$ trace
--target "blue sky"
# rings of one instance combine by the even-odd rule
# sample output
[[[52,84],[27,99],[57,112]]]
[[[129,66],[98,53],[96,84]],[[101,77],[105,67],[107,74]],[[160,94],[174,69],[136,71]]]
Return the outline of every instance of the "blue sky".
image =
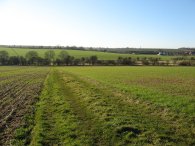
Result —
[[[0,0],[0,44],[33,45],[58,45],[69,46],[104,47],[133,47],[164,48],[195,47],[195,0]]]

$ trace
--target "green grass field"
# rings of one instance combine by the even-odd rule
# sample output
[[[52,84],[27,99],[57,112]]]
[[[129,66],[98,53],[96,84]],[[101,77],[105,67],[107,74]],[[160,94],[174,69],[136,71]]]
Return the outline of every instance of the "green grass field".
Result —
[[[162,61],[163,60],[171,60],[169,59],[176,57],[180,57],[178,56],[166,56],[150,55],[126,54],[112,53],[104,52],[94,51],[90,51],[72,50],[65,50],[67,51],[69,55],[74,56],[76,58],[87,57],[91,57],[89,56],[95,55],[101,60],[116,60],[119,56],[124,57],[130,57],[135,58],[140,57],[138,58],[149,57],[160,57]],[[37,51],[40,57],[44,57],[44,53],[49,49],[33,49],[17,48],[13,49],[9,48],[4,48],[0,47],[0,51],[6,50],[8,52],[10,56],[17,56],[17,54],[22,56],[26,56],[24,55],[29,51],[33,51],[31,50]],[[62,49],[55,49],[56,56],[57,58],[59,54],[61,50]]]
[[[195,145],[195,72],[195,68],[191,67],[49,67],[0,67],[0,91],[2,98],[0,103],[1,117],[9,129],[5,128],[0,124],[1,131],[0,134],[0,145],[11,143],[14,145],[30,145],[34,146],[51,145],[84,145],[88,146],[95,145],[101,146],[124,145],[176,145]],[[10,114],[10,104],[15,105],[21,110],[14,111],[14,114]],[[13,127],[12,123],[17,120],[17,126]],[[23,92],[28,96],[23,100]],[[7,115],[11,116],[13,118],[7,118]],[[10,132],[9,136],[6,134]]]

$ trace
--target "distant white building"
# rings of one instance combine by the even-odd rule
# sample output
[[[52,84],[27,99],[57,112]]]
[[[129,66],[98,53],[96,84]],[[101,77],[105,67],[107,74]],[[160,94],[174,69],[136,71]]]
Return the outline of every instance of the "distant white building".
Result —
[[[164,52],[160,52],[156,55],[166,55],[166,53]]]

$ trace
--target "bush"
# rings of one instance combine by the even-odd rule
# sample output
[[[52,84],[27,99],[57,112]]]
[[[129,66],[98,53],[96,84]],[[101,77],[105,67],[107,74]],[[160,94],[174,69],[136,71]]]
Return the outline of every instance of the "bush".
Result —
[[[191,66],[191,62],[186,60],[182,61],[180,61],[178,65],[183,66]]]

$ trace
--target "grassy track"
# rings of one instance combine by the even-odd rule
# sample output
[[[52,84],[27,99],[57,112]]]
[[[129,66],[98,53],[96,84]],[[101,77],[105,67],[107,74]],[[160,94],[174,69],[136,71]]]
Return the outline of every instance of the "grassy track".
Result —
[[[40,101],[37,106],[36,119],[36,124],[32,134],[32,138],[31,145],[116,145],[195,145],[194,135],[195,137],[194,111],[192,110],[194,107],[194,99],[193,101],[194,89],[184,97],[187,98],[185,104],[181,105],[185,98],[169,99],[170,98],[176,98],[170,91],[165,92],[161,90],[161,85],[155,84],[155,88],[149,81],[146,86],[145,84],[136,87],[145,87],[143,92],[141,92],[142,88],[139,90],[129,83],[129,79],[133,78],[131,81],[132,84],[138,84],[139,79],[144,76],[139,70],[146,71],[146,76],[149,76],[148,71],[152,74],[156,74],[155,78],[170,71],[169,68],[156,68],[160,72],[158,73],[151,68],[115,68],[105,67],[83,68],[72,67],[68,68],[55,68],[52,70],[45,83],[45,87],[40,97]],[[171,68],[173,69],[167,77],[174,75],[180,69],[179,73],[183,79],[192,79],[194,68]],[[184,86],[185,85],[190,82],[194,85],[194,80],[183,81]],[[159,95],[157,95],[151,89],[158,89]],[[174,94],[181,93],[176,89]],[[129,75],[137,73],[134,77]],[[189,71],[192,74],[184,74]],[[130,90],[126,90],[132,87],[134,87]],[[124,84],[126,80],[128,84]],[[182,88],[180,84],[178,88]]]
[[[67,145],[65,144],[72,145],[93,145],[93,138],[88,136],[93,135],[94,128],[98,128],[97,125],[99,124],[91,120],[90,114],[85,113],[85,109],[79,103],[76,96],[72,92],[70,88],[64,84],[68,80],[63,80],[62,76],[56,71],[52,71],[45,83],[45,87],[40,98],[40,101],[37,106],[38,106],[36,117],[36,125],[33,132],[31,145]]]

